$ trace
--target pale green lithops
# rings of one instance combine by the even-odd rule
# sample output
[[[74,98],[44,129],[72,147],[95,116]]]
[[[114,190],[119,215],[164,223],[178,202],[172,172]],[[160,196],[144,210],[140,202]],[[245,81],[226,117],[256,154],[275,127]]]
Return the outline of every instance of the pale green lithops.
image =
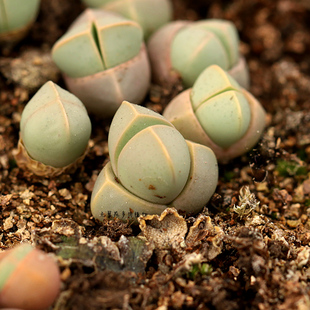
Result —
[[[87,9],[80,15],[65,34],[53,45],[52,56],[54,61],[64,74],[65,81],[69,90],[81,100],[89,111],[103,118],[108,118],[113,116],[123,100],[131,100],[140,104],[147,93],[150,83],[150,67],[143,40],[143,33],[141,28],[136,22],[129,20],[114,13],[101,10]]]
[[[52,176],[60,174],[64,171],[73,169],[81,162],[85,155],[91,132],[91,123],[85,107],[79,99],[67,91],[50,81],[41,87],[25,107],[22,113],[20,127],[20,137],[18,150],[15,156],[19,166],[30,169],[35,174],[45,176]]]
[[[144,32],[144,37],[147,38],[156,30],[165,24],[169,22],[172,18],[172,5],[170,0],[134,0],[130,1],[124,0],[83,0],[84,3],[89,6],[95,8],[100,8],[114,12],[119,14],[125,17],[135,21],[141,26]]]
[[[239,86],[239,84],[225,71],[216,65],[212,65],[203,71],[196,81],[193,87],[183,92],[173,99],[168,105],[163,114],[182,134],[187,139],[208,146],[214,151],[217,157],[220,162],[226,162],[231,159],[249,151],[257,143],[263,132],[265,125],[265,111],[259,102],[247,91]]]
[[[106,216],[118,217],[122,219],[134,219],[142,214],[160,214],[168,205],[176,208],[193,214],[199,212],[211,197],[215,190],[218,178],[218,170],[217,161],[214,154],[210,148],[185,140],[170,122],[160,115],[146,108],[124,101],[116,113],[111,124],[108,141],[110,161],[103,169],[96,180],[91,199],[91,211],[95,218],[101,220]]]
[[[39,8],[40,4],[40,0],[0,0],[0,44],[4,42],[6,43],[10,43],[18,41],[24,37],[27,33],[35,19],[37,15]]]
[[[239,52],[239,39],[237,31],[233,23],[225,20],[212,19],[194,22],[184,21],[177,21],[169,23],[157,31],[150,39],[148,43],[148,48],[152,69],[153,78],[155,82],[159,84],[174,83],[177,79],[181,79],[186,88],[192,87],[201,72],[210,65],[215,64],[228,71],[238,82],[243,88],[249,88],[249,75],[247,66],[245,60]]]
[[[57,264],[54,259],[42,251],[35,248],[28,244],[22,244],[0,253],[0,305],[1,309],[6,308],[19,308],[25,310],[44,310],[50,307],[60,292],[61,279],[60,278],[60,272]]]

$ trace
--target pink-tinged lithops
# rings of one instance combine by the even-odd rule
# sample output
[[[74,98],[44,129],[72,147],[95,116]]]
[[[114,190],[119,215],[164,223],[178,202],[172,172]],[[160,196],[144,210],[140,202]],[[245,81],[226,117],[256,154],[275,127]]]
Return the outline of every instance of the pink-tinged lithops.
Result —
[[[67,91],[50,81],[41,87],[25,107],[21,115],[20,132],[20,138],[18,148],[15,154],[17,164],[23,168],[29,169],[34,173],[41,176],[54,176],[73,169],[83,160],[86,152],[91,132],[91,123],[86,109],[81,101],[76,97]]]
[[[81,14],[64,35],[54,45],[52,51],[53,60],[63,73],[68,89],[81,100],[89,111],[103,118],[108,118],[113,116],[123,100],[130,100],[138,103],[142,102],[148,90],[150,83],[150,67],[145,47],[143,41],[143,33],[141,28],[136,22],[129,20],[114,13],[101,10],[87,9]]]
[[[160,214],[168,205],[192,214],[199,212],[212,196],[217,185],[218,175],[217,161],[214,154],[210,148],[185,140],[172,124],[160,115],[146,108],[124,101],[116,113],[111,124],[108,141],[110,161],[103,169],[96,180],[91,199],[91,210],[94,217],[101,220],[106,216],[115,216],[125,220],[129,218],[134,219],[142,214]]]
[[[170,0],[134,0],[130,1],[124,0],[82,0],[86,5],[93,8],[99,8],[117,13],[129,19],[133,20],[139,24],[142,28],[144,33],[144,37],[147,38],[156,30],[165,24],[169,22],[172,18],[172,5]]]
[[[243,88],[249,88],[249,75],[247,66],[245,60],[239,53],[239,40],[237,31],[233,23],[224,20],[212,19],[194,22],[184,21],[177,21],[169,23],[161,28],[153,34],[148,43],[148,49],[154,82],[163,85],[167,83],[172,84],[181,79],[185,88],[192,87],[201,72],[210,65],[215,64],[228,71],[238,82]]]
[[[170,102],[164,111],[163,115],[183,134],[184,138],[210,147],[215,153],[220,162],[226,162],[233,158],[245,153],[250,150],[257,143],[263,132],[265,125],[266,114],[263,108],[259,102],[247,91],[239,86],[239,85],[228,73],[216,65],[212,65],[203,71],[196,81],[193,87],[181,93]]]
[[[0,307],[13,308],[19,308],[25,310],[45,310],[54,302],[60,291],[60,274],[58,266],[52,257],[42,251],[35,248],[28,244],[22,244],[14,248],[1,253],[0,256]]]
[[[16,42],[20,40],[27,34],[37,15],[39,8],[40,4],[40,0],[0,0],[0,44],[6,43],[11,44]]]

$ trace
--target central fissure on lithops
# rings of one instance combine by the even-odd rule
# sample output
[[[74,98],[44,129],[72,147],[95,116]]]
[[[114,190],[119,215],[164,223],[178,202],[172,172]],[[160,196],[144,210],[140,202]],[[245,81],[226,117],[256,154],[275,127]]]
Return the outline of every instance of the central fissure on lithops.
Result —
[[[234,91],[240,93],[242,93],[239,90],[231,86],[226,87],[224,90],[222,90],[217,92],[212,95],[201,102],[194,110],[196,112],[198,109],[199,108],[205,103],[209,100],[219,95],[229,91]]]
[[[104,68],[106,68],[105,61],[104,62],[103,52],[100,45],[99,41],[99,37],[97,28],[95,23],[93,21],[91,25],[91,30],[92,36],[96,45],[97,49],[98,49],[101,60]]]

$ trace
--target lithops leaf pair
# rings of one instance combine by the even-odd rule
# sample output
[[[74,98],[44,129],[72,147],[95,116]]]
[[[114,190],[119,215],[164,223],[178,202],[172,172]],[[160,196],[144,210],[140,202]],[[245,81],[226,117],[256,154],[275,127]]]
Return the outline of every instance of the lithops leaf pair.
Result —
[[[19,308],[25,310],[43,310],[48,308],[53,303],[60,291],[60,286],[61,282],[59,269],[52,257],[28,244],[22,244],[12,249],[0,253],[0,307],[13,308]]]
[[[214,153],[207,147],[185,140],[172,124],[160,115],[146,108],[124,101],[115,115],[111,124],[108,141],[110,161],[100,173],[95,184],[91,200],[91,211],[95,218],[102,220],[105,215],[118,217],[122,219],[135,218],[142,214],[160,214],[168,205],[190,213],[197,213],[208,201],[214,192],[217,184],[218,176],[218,167]]]
[[[130,1],[124,0],[83,0],[84,3],[89,6],[95,8],[100,8],[117,13],[129,19],[136,21],[142,28],[144,33],[144,37],[147,38],[156,30],[165,24],[169,22],[172,18],[172,6],[169,0],[134,0]]]
[[[192,87],[201,72],[210,65],[215,64],[226,70],[245,88],[249,88],[249,78],[248,69],[245,60],[239,53],[239,40],[237,31],[233,23],[225,20],[212,19],[195,22],[181,21],[171,22],[160,29],[151,37],[148,43],[148,48],[152,69],[153,79],[157,84],[173,83],[180,78],[186,88]]]
[[[35,19],[39,10],[40,0],[0,0],[0,43],[11,43],[17,41],[21,39],[26,35],[28,31]]]
[[[217,157],[220,162],[225,162],[250,150],[258,141],[263,132],[265,125],[265,111],[259,102],[247,91],[239,86],[239,84],[225,71],[216,65],[212,65],[203,71],[196,81],[193,87],[183,92],[173,99],[168,105],[163,114],[182,134],[187,139],[208,146],[214,151]]]
[[[52,57],[56,64],[64,74],[65,81],[69,90],[81,100],[89,111],[103,118],[112,117],[124,99],[131,100],[140,104],[147,93],[150,83],[150,68],[143,40],[142,28],[136,23],[113,13],[100,10],[87,9],[81,14],[64,35],[55,44],[52,50]]]
[[[52,176],[60,174],[65,171],[74,168],[84,158],[91,132],[91,123],[86,109],[81,101],[72,94],[50,81],[41,87],[25,107],[22,113],[20,127],[20,137],[18,151],[15,155],[18,165],[24,168],[30,169],[33,173],[43,176]]]

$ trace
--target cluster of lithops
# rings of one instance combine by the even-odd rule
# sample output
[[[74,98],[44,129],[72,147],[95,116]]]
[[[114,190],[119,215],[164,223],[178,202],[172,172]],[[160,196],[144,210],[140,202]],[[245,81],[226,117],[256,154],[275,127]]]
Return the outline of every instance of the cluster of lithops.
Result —
[[[108,142],[110,161],[103,169],[96,180],[91,199],[91,211],[95,218],[101,220],[106,216],[118,217],[122,219],[134,218],[142,214],[160,214],[168,205],[192,214],[199,212],[212,196],[217,185],[218,175],[218,169],[216,157],[210,148],[185,140],[172,124],[160,115],[146,108],[124,101],[114,116],[109,133]]]
[[[40,176],[55,176],[67,171],[72,171],[84,158],[87,148],[91,132],[91,123],[86,109],[81,101],[76,97],[52,82],[50,81],[41,87],[25,107],[22,113],[20,125],[20,138],[17,151],[15,157],[18,165],[31,171]]]
[[[142,28],[144,33],[144,37],[147,38],[156,30],[165,24],[169,22],[172,18],[172,6],[169,0],[134,0],[130,1],[122,0],[82,0],[86,5],[93,8],[99,8],[117,13],[129,19],[136,21]]]
[[[60,286],[61,282],[59,269],[54,259],[42,251],[35,248],[28,244],[22,244],[14,248],[0,253],[0,308],[17,308],[25,310],[45,310],[54,302],[60,291]]]
[[[192,88],[186,90],[174,98],[167,106],[163,114],[182,134],[187,139],[208,146],[214,151],[217,157],[220,162],[226,162],[233,158],[249,151],[257,143],[263,132],[265,125],[265,111],[257,100],[247,91],[239,86],[239,84],[225,71],[216,65],[212,65],[203,71],[194,84]]]
[[[27,33],[35,19],[39,10],[40,0],[0,0],[0,43],[10,43],[16,42],[22,39]]]
[[[211,19],[207,20],[194,22],[184,21],[177,21],[169,23],[157,31],[150,39],[148,43],[148,50],[150,58],[153,78],[156,83],[163,85],[167,83],[173,84],[180,78],[186,88],[192,87],[201,72],[210,65],[215,64],[226,70],[245,88],[249,88],[249,78],[248,69],[245,60],[239,53],[239,40],[237,31],[233,23],[223,20]]]
[[[53,60],[63,73],[68,90],[78,97],[85,105],[88,111],[104,118],[108,118],[113,116],[123,100],[129,100],[138,104],[142,102],[149,88],[150,82],[150,67],[145,47],[143,41],[143,33],[141,28],[136,22],[129,20],[114,13],[101,10],[87,9],[79,16],[69,29],[54,45],[52,51]]]

